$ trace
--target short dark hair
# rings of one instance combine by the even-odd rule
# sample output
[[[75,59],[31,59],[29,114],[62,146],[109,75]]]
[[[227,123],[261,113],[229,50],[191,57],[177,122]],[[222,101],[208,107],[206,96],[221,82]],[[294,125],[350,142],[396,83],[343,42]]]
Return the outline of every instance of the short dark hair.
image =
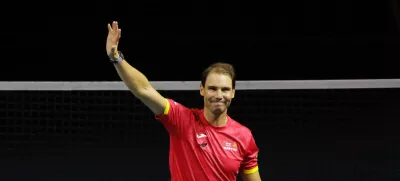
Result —
[[[204,88],[205,84],[207,78],[209,74],[213,72],[223,74],[227,74],[231,77],[232,81],[232,88],[235,89],[236,76],[234,67],[230,64],[221,62],[218,62],[211,65],[203,71],[202,76],[201,83]]]

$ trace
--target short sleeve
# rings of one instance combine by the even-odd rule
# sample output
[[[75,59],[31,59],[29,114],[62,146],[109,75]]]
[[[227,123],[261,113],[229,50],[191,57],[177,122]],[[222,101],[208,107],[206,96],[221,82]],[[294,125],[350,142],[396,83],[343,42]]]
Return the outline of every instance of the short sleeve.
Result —
[[[189,109],[177,102],[171,99],[166,99],[166,107],[163,113],[159,115],[155,115],[155,118],[161,122],[163,124],[170,134],[175,135],[179,134],[180,131],[184,129],[185,124],[185,120],[190,116],[186,115],[188,114]]]
[[[258,156],[259,150],[257,146],[253,136],[251,136],[248,146],[246,150],[247,150],[244,157],[243,161],[241,165],[241,171],[245,174],[250,174],[255,172],[258,171]]]

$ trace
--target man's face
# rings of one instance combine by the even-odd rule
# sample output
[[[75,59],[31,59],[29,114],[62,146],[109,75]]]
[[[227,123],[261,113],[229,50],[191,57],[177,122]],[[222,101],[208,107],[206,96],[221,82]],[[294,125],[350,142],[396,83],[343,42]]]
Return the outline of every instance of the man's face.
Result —
[[[226,111],[234,97],[235,91],[232,87],[232,80],[230,76],[225,74],[214,73],[210,73],[207,78],[204,87],[201,84],[200,89],[200,94],[204,97],[204,101],[205,107],[213,113],[218,115]]]

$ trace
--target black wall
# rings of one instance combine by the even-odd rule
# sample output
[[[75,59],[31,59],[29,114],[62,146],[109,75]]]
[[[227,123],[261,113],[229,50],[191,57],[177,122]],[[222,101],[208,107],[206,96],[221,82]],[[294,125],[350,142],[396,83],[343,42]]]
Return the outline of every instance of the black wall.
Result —
[[[230,62],[236,66],[239,80],[315,79],[398,78],[400,74],[397,68],[399,44],[399,30],[393,9],[393,0],[375,2],[353,1],[322,2],[307,0],[305,1],[284,1],[257,3],[251,3],[243,1],[229,2],[205,2],[187,1],[183,3],[158,1],[146,2],[117,2],[115,6],[102,3],[80,4],[71,3],[40,5],[23,6],[17,11],[25,14],[19,16],[8,16],[1,31],[3,54],[3,65],[0,72],[2,81],[39,80],[66,81],[90,81],[119,80],[114,69],[108,62],[105,50],[105,44],[107,33],[107,23],[118,20],[122,31],[121,47],[130,63],[141,70],[152,80],[198,80],[201,71],[211,63],[218,61]]]

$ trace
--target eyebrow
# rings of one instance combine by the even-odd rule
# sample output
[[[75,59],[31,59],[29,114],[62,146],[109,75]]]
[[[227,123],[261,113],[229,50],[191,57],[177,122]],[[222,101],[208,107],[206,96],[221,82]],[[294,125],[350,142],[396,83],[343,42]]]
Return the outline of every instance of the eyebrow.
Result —
[[[220,86],[220,88],[225,89],[231,89],[231,87],[227,86]],[[208,85],[209,88],[218,88],[218,86],[212,85]]]

